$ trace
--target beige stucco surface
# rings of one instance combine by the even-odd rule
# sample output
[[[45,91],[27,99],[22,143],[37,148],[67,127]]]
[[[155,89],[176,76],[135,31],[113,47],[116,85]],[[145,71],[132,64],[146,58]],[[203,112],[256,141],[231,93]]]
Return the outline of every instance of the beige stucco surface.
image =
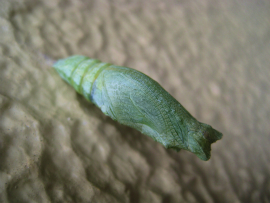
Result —
[[[270,138],[270,107],[270,4],[268,0],[219,1],[209,0],[167,0],[132,1],[126,0],[77,1],[53,0],[40,1],[32,0],[18,1],[0,0],[0,202],[104,202],[157,203],[190,202],[270,202]],[[143,72],[156,80],[179,101],[199,120],[209,124],[223,133],[223,139],[212,145],[212,159],[204,163],[194,155],[184,151],[177,152],[169,150],[133,129],[121,125],[102,114],[100,110],[87,102],[62,80],[51,67],[52,61],[75,54],[81,54],[119,65],[128,66]]]

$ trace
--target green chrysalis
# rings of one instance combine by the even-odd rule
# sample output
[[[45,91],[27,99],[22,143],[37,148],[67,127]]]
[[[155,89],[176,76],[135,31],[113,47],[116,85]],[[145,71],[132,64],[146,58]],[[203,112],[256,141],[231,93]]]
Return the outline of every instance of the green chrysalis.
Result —
[[[194,153],[202,160],[207,160],[210,158],[211,146],[212,143],[222,138],[222,134],[208,125],[198,121],[174,98],[155,81],[149,77],[142,73],[133,69],[125,67],[117,66],[107,63],[103,63],[99,60],[91,59],[84,56],[76,55],[57,61],[53,66],[62,78],[67,82],[74,87],[76,91],[84,96],[89,101],[93,103],[101,109],[104,114],[121,123],[136,129],[145,134],[151,137],[158,142],[162,144],[167,148],[171,148],[177,151],[184,149]]]

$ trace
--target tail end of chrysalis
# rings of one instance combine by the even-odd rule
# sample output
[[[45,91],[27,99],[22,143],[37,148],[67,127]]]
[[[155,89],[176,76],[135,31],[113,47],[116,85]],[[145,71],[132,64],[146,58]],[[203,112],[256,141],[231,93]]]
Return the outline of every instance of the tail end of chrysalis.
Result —
[[[72,84],[71,80],[73,71],[74,71],[81,62],[87,59],[88,59],[88,57],[77,55],[66,58],[62,59],[61,59],[56,62],[53,64],[53,68],[57,71],[62,79],[63,79],[71,85],[73,85]]]

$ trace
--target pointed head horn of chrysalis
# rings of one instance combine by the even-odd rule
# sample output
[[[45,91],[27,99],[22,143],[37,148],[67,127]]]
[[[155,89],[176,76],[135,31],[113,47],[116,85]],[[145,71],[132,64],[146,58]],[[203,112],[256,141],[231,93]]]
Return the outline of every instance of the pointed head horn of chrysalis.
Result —
[[[190,151],[195,154],[202,160],[206,161],[210,159],[211,155],[211,144],[221,139],[223,135],[218,131],[214,129],[209,125],[202,123],[198,122],[195,126],[193,125],[189,126],[188,133],[188,151]]]

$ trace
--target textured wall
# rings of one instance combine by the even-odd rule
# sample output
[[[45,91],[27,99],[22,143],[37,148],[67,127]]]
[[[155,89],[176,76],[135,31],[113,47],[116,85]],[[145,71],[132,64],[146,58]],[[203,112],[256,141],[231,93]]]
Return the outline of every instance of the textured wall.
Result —
[[[270,4],[268,0],[219,1],[209,0],[167,0],[132,1],[126,0],[66,1],[62,0],[22,1],[0,0],[0,202],[158,202],[270,202],[270,154],[270,129],[269,125],[270,113],[269,105],[270,101]],[[176,152],[164,149],[160,144],[132,129],[121,125],[107,117],[95,106],[88,103],[63,81],[51,67],[52,61],[75,54],[81,54],[119,65],[127,66],[142,71],[156,80],[179,101],[199,120],[209,124],[223,133],[224,138],[212,146],[212,158],[206,162],[201,161],[194,155],[184,151]]]

